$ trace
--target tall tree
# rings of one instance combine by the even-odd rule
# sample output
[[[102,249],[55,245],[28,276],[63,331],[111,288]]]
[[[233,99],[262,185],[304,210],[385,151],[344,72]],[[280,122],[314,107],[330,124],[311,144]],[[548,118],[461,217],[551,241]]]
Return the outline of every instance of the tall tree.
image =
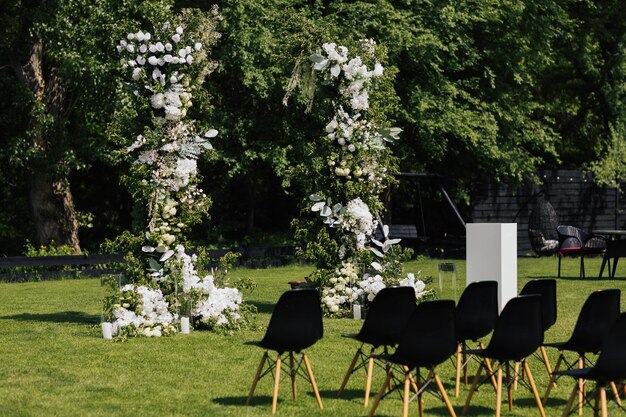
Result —
[[[37,242],[43,244],[56,243],[70,246],[79,253],[78,222],[70,182],[70,174],[87,168],[94,160],[105,158],[109,151],[103,133],[112,112],[112,97],[117,83],[113,69],[116,62],[110,51],[114,51],[116,41],[130,21],[152,14],[167,12],[172,4],[166,1],[151,1],[135,4],[125,1],[108,1],[92,2],[81,0],[29,1],[4,1],[0,24],[0,48],[3,90],[15,95],[3,98],[3,106],[13,117],[2,118],[4,140],[7,145],[0,156],[6,164],[5,175],[12,178],[15,186],[26,190]]]

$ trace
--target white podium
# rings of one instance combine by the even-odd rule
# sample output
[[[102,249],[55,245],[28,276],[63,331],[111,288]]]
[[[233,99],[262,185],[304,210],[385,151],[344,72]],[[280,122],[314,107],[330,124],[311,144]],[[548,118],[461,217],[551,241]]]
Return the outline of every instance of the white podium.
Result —
[[[477,281],[493,280],[498,282],[498,295],[500,312],[509,300],[517,296],[517,223],[468,223],[466,229],[466,284]]]

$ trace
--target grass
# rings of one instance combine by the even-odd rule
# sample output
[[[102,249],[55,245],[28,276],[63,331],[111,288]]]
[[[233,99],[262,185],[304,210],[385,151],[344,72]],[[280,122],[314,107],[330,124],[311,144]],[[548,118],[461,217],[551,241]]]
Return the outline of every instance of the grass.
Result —
[[[292,266],[262,270],[235,269],[231,277],[250,277],[258,283],[258,288],[245,298],[259,308],[255,328],[242,331],[231,336],[202,332],[157,339],[140,338],[118,343],[102,340],[98,324],[102,291],[98,280],[90,279],[0,285],[0,416],[266,416],[271,414],[271,380],[265,377],[259,384],[251,407],[244,406],[250,383],[262,354],[261,349],[243,343],[262,338],[274,304],[282,292],[288,289],[287,281],[301,279],[312,270],[308,266]],[[303,381],[299,382],[300,398],[292,402],[289,384],[283,379],[279,396],[278,413],[285,416],[350,416],[367,414],[362,401],[364,376],[354,374],[343,399],[336,399],[336,392],[357,346],[353,340],[342,338],[341,333],[357,332],[362,323],[348,319],[333,320],[325,319],[325,337],[307,351],[324,401],[324,410],[319,410],[310,389]],[[558,323],[546,333],[546,341],[560,341],[569,337],[582,304],[590,292],[603,288],[625,288],[624,271],[619,270],[615,279],[578,278],[578,260],[564,259],[563,277],[558,282]],[[557,258],[539,259],[520,259],[518,265],[518,285],[520,289],[529,279],[556,276]],[[485,385],[474,397],[468,416],[493,415],[495,406],[495,393]],[[538,412],[530,393],[521,387],[516,394],[513,411],[509,412],[503,404],[503,416],[537,416]],[[573,384],[572,380],[561,379],[545,409],[548,416],[560,415]],[[376,415],[400,415],[402,403],[397,396],[389,396],[381,402]],[[407,264],[407,271],[422,270],[423,276],[436,276],[438,260],[427,259]],[[429,395],[425,397],[426,416],[446,416],[447,412],[440,401]],[[541,396],[548,382],[545,370],[537,360],[529,360]],[[453,392],[453,363],[444,363],[438,368],[449,394]],[[462,387],[460,398],[450,397],[459,416],[470,387]],[[465,262],[457,260],[458,271],[459,295],[465,281]],[[600,258],[587,260],[588,274],[599,272]],[[380,372],[375,375],[373,391],[377,392],[384,376]],[[448,286],[442,293],[442,298],[451,298],[451,290]],[[417,404],[411,404],[410,413],[417,416]],[[549,351],[553,365],[557,352]]]

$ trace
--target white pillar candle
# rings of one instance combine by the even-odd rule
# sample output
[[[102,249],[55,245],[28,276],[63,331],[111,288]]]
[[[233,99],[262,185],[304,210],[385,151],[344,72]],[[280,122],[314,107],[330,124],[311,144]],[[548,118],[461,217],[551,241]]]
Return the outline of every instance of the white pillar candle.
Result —
[[[184,334],[189,334],[190,332],[190,326],[189,317],[181,317],[180,323],[181,327],[181,333]]]
[[[104,339],[112,339],[112,324],[108,322],[103,322],[102,324],[101,322],[102,334]]]
[[[353,304],[353,316],[354,320],[361,320],[361,306],[358,304]]]

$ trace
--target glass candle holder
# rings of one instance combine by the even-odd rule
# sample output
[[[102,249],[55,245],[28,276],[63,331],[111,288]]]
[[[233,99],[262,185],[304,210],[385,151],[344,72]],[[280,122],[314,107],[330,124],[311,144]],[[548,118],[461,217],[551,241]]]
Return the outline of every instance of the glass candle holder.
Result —
[[[456,265],[453,263],[440,263],[438,267],[438,278],[439,290],[442,294],[445,285],[444,282],[449,282],[454,296],[455,301],[457,296],[456,281]]]

